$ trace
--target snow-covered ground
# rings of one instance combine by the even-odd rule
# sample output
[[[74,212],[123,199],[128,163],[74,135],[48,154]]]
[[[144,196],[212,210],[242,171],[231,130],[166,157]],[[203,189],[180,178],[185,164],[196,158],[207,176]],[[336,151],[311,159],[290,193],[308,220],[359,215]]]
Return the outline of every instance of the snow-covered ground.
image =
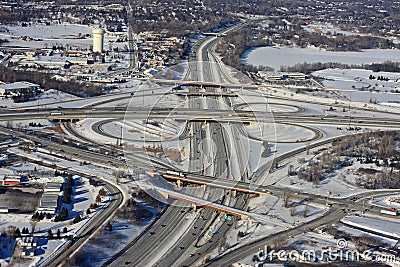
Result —
[[[311,32],[315,32],[319,33],[321,32],[325,34],[329,32],[334,35],[339,34],[341,34],[347,36],[359,34],[353,32],[341,30],[341,29],[331,23],[321,23],[315,22],[302,27],[304,30]]]
[[[117,89],[109,91],[104,95],[96,97],[82,98],[66,93],[57,90],[51,89],[47,90],[43,93],[33,98],[26,102],[20,103],[15,103],[10,99],[0,99],[0,106],[4,106],[14,108],[22,108],[26,107],[41,108],[56,108],[60,107],[67,108],[79,108],[91,105],[108,106],[113,105],[117,105],[121,101],[126,104],[130,102],[130,93],[138,89],[140,81],[135,80],[131,80],[128,82],[123,84],[119,84]],[[112,101],[110,100],[115,99],[119,99],[125,96],[128,98],[124,100],[120,100]],[[104,101],[111,101],[103,104]]]
[[[287,113],[296,112],[299,110],[297,107],[283,104],[275,103],[271,103],[271,101],[268,102],[270,103],[264,102],[266,103],[255,103],[250,105],[252,106],[245,106],[239,109],[242,110],[246,110],[256,112],[256,111],[265,112],[283,112]]]
[[[327,79],[322,81],[325,86],[329,89],[337,89],[360,90],[376,90],[381,92],[390,91],[395,89],[400,86],[400,73],[384,72],[374,72],[370,70],[354,69],[326,69],[318,71],[311,73],[315,76],[320,78]],[[377,76],[382,76],[389,79],[388,81],[383,81],[377,80]],[[370,75],[374,76],[376,79],[369,79]]]
[[[269,66],[277,70],[279,70],[281,66],[292,66],[296,64],[305,62],[310,63],[323,62],[321,63],[338,62],[345,64],[360,64],[381,63],[385,61],[389,61],[400,57],[400,50],[384,49],[368,49],[361,52],[338,52],[328,51],[313,47],[301,48],[279,47],[260,47],[258,48],[248,50],[243,56],[243,62],[256,66],[264,65]]]
[[[397,105],[390,105],[390,103],[384,105],[354,101],[333,99],[327,95],[322,97],[320,96],[315,96],[308,94],[295,94],[291,91],[285,88],[274,88],[267,85],[261,87],[265,95],[268,91],[268,94],[272,97],[281,97],[288,98],[288,101],[294,101],[298,100],[302,101],[313,102],[320,105],[325,105],[325,109],[338,104],[349,107],[349,105],[353,108],[358,108],[366,110],[374,111],[376,115],[374,116],[379,116],[379,111],[395,113],[400,115],[400,110]],[[297,102],[298,105],[304,105],[298,102]]]
[[[155,212],[152,218],[143,221],[142,225],[135,225],[124,219],[116,217],[112,219],[112,231],[102,231],[93,237],[78,253],[75,258],[76,266],[82,266],[83,262],[87,266],[99,266],[113,256],[127,245],[140,234],[143,230],[155,217],[158,214]]]
[[[304,203],[293,201],[293,207],[283,208],[283,199],[270,195],[268,195],[251,199],[249,203],[249,211],[252,212],[265,215],[271,219],[271,221],[279,221],[282,225],[286,225],[287,229],[314,219],[323,215],[328,209],[324,206],[303,205]],[[235,223],[235,227],[230,230],[227,235],[227,243],[231,246],[244,245],[251,242],[274,233],[284,230],[285,227],[274,225],[275,226],[261,224],[250,220],[240,220]],[[239,237],[239,232],[245,233],[243,237]],[[293,211],[293,217],[291,214]]]
[[[260,122],[260,123],[251,125],[246,128],[250,136],[260,138],[261,140],[265,140],[271,142],[292,142],[294,143],[298,141],[306,141],[311,139],[315,137],[315,133],[311,130],[297,125],[284,124],[280,123],[267,123]]]
[[[56,90],[50,89],[26,102],[19,103],[15,103],[13,100],[9,99],[1,99],[0,101],[0,105],[3,106],[15,108],[20,107],[26,107],[31,106],[39,108],[43,108],[50,104],[57,102],[75,100],[79,99],[80,98],[73,95]]]
[[[390,196],[378,197],[374,199],[369,201],[371,203],[377,206],[379,206],[385,209],[395,208],[400,209],[400,195],[394,195]]]
[[[400,219],[397,217],[390,218],[386,217],[373,216],[367,215],[361,215],[357,216],[353,215],[349,215],[342,219],[341,221],[347,225],[359,227],[363,228],[363,229],[372,231],[377,233],[381,233],[385,235],[393,237],[393,239],[400,239]]]
[[[376,239],[384,243],[390,245],[388,246],[394,247],[398,241],[398,239],[394,238],[381,237],[383,236],[376,234],[367,233],[364,231],[352,228],[350,226],[346,226],[341,224],[338,225],[334,227],[339,230],[349,234],[353,236],[359,236],[367,234]]]
[[[325,69],[313,73],[315,77],[323,78],[322,83],[329,90],[337,89],[340,94],[353,101],[368,103],[377,101],[378,102],[400,102],[400,73],[380,72],[375,72],[368,70],[350,69],[346,70],[340,69]],[[377,77],[382,76],[389,79],[389,81],[380,81],[376,79],[369,79],[370,75]]]
[[[352,172],[343,169],[336,172],[317,184],[303,180],[299,180],[296,176],[287,176],[287,170],[285,167],[286,173],[282,173],[282,171],[276,171],[281,173],[276,175],[281,178],[274,184],[279,187],[287,187],[293,189],[316,194],[325,195],[330,194],[331,196],[342,197],[348,196],[352,194],[365,191],[366,190],[351,184],[354,180],[354,177],[350,173]],[[289,164],[293,165],[295,169],[296,169],[303,165],[294,160],[290,160]],[[299,156],[299,158],[303,158],[307,160],[311,159],[315,155],[307,155],[305,153]]]
[[[10,40],[2,46],[13,46],[35,48],[51,48],[54,46],[64,46],[66,45],[71,48],[88,50],[93,43],[92,32],[93,27],[85,26],[87,25],[69,24],[55,24],[51,25],[38,24],[25,27],[19,25],[5,26],[9,32],[4,32],[0,33],[0,37]],[[115,43],[116,37],[111,33],[106,32],[104,45],[106,48],[113,47],[123,48],[128,43]],[[27,36],[36,39],[34,40],[22,40],[17,37]]]

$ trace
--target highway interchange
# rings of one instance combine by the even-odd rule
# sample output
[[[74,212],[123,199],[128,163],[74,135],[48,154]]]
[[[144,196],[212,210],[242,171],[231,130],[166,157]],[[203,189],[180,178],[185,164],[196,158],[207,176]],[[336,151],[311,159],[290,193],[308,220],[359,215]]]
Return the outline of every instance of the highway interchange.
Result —
[[[174,109],[137,107],[133,116],[138,119],[162,120],[166,118],[186,123],[187,130],[185,139],[189,148],[189,164],[186,177],[179,179],[189,184],[182,189],[181,193],[202,197],[207,201],[222,203],[240,210],[245,210],[247,202],[251,194],[271,194],[281,196],[287,191],[292,191],[299,200],[306,198],[310,199],[310,203],[325,204],[328,200],[331,205],[328,212],[319,218],[261,239],[241,247],[237,247],[209,262],[205,261],[207,254],[218,247],[221,239],[233,225],[233,221],[224,221],[216,232],[204,244],[200,242],[207,235],[207,231],[212,223],[221,219],[221,213],[205,208],[195,211],[177,201],[167,207],[145,231],[121,251],[104,264],[104,266],[188,266],[196,264],[210,266],[228,266],[256,253],[267,244],[274,240],[298,235],[323,225],[336,222],[347,214],[349,210],[365,211],[364,205],[349,199],[340,199],[263,185],[251,186],[249,178],[251,174],[246,163],[248,159],[241,140],[238,136],[244,132],[244,123],[261,122],[270,112],[235,110],[229,97],[217,96],[212,95],[215,90],[225,94],[226,89],[221,88],[205,87],[207,94],[199,96],[193,95],[187,96],[187,107]],[[71,122],[87,118],[98,119],[93,129],[97,134],[116,139],[120,138],[105,132],[102,127],[104,121],[123,121],[126,111],[118,107],[101,107],[92,105],[82,108],[27,108],[18,112],[0,111],[0,121],[47,119],[62,121],[66,130],[78,139],[95,146],[99,146],[114,153],[124,153],[121,149],[94,141],[74,131]],[[274,112],[273,117],[275,122],[288,124],[327,125],[347,126],[352,122],[361,127],[400,129],[400,122],[397,118],[388,116],[378,120],[367,116],[328,116],[320,114],[306,114],[299,108],[298,112]],[[200,41],[193,47],[186,79],[193,81],[202,81],[218,83],[229,83],[233,82],[213,53],[213,49],[218,37],[209,37]],[[39,142],[56,150],[75,155],[82,160],[92,161],[123,168],[127,166],[124,160],[54,141],[36,137],[34,132],[13,130],[1,126],[0,131],[5,134],[28,140]],[[104,181],[109,191],[113,196],[113,201],[82,234],[82,238],[71,240],[62,252],[57,255],[48,262],[44,262],[42,266],[58,266],[74,251],[84,244],[86,238],[107,222],[123,201],[120,189],[111,183]],[[341,138],[337,137],[326,139],[320,131],[315,131],[315,138],[307,140],[307,146],[299,144],[299,148],[276,157],[273,166],[277,166],[286,159],[299,155],[306,150],[325,145]],[[133,159],[145,169],[157,167],[163,175],[163,169],[177,170],[171,166],[154,159],[150,162],[143,155],[136,155]],[[102,104],[132,97],[129,93],[110,100],[100,100],[98,104]],[[189,93],[199,92],[200,88],[194,84],[185,86]],[[269,169],[263,166],[256,172],[255,178],[268,173]],[[198,184],[207,184],[208,192],[200,194]],[[360,199],[374,196],[375,192],[359,194]],[[380,209],[370,206],[369,212],[378,214]],[[184,223],[189,215],[191,223]],[[159,255],[167,246],[167,253]],[[232,151],[236,151],[236,157],[232,157]],[[85,174],[80,173],[83,177],[92,178]],[[233,190],[237,191],[237,195],[233,196]],[[188,227],[182,230],[177,227]],[[251,187],[251,193],[246,192]],[[394,192],[380,192],[379,194]]]

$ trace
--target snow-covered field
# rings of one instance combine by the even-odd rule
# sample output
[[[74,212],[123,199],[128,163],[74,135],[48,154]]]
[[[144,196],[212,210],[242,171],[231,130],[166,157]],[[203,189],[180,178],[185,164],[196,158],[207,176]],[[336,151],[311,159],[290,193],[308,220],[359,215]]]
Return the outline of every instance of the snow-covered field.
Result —
[[[58,39],[62,38],[69,39],[74,39],[87,34],[91,34],[92,30],[90,27],[82,25],[66,24],[52,25],[48,26],[43,24],[41,25],[34,25],[26,27],[20,26],[6,26],[11,36],[29,36],[35,38],[43,38]]]
[[[306,152],[299,155],[296,159],[289,159],[281,163],[286,168],[281,168],[269,174],[267,181],[268,184],[274,184],[279,187],[289,188],[306,192],[323,195],[329,195],[337,197],[344,197],[356,193],[365,191],[365,190],[354,185],[354,177],[349,174],[352,170],[346,169],[337,170],[333,175],[331,175],[316,185],[311,182],[306,182],[308,181],[298,179],[297,176],[288,176],[287,171],[287,166],[292,165],[296,170],[307,163],[298,163],[297,158],[304,158],[305,162],[315,157],[312,149],[308,156]]]
[[[371,89],[383,92],[393,90],[400,85],[400,73],[384,72],[374,72],[370,70],[354,69],[326,69],[322,70],[311,73],[317,77],[326,79],[327,80],[322,82],[325,84],[328,89],[333,88],[342,89],[346,89],[367,90]],[[379,76],[381,76],[389,78],[389,81],[381,81],[376,79]],[[375,76],[375,79],[370,79],[369,80],[370,75]]]
[[[5,26],[8,30],[8,32],[0,32],[0,38],[8,39],[9,43],[4,43],[3,46],[12,46],[34,48],[52,48],[52,46],[66,46],[77,49],[89,49],[92,44],[92,27],[74,24],[56,24],[50,25],[39,24],[35,25],[30,25],[26,27],[20,26]],[[106,32],[105,37],[105,46],[108,50],[109,46],[122,48],[127,43],[113,43],[117,38]],[[27,36],[36,39],[34,40],[22,40],[17,37]]]
[[[313,75],[317,77],[322,78],[321,83],[329,90],[337,89],[339,93],[352,101],[365,102],[363,103],[376,102],[400,102],[400,93],[395,93],[400,87],[400,73],[380,72],[375,72],[367,70],[351,69],[346,70],[340,69],[327,69],[314,72]],[[379,81],[376,79],[369,79],[370,74],[371,75],[376,77],[381,76],[389,78],[389,81]]]
[[[355,35],[357,34],[352,32],[341,30],[336,26],[331,23],[312,23],[305,26],[301,26],[307,31],[312,32],[321,32],[325,34],[329,32],[334,35],[339,34],[345,35],[346,36]]]
[[[245,63],[257,66],[263,65],[272,67],[276,70],[279,70],[281,66],[292,66],[296,64],[305,62],[310,63],[323,62],[321,63],[338,62],[345,64],[358,64],[381,63],[385,61],[390,61],[397,58],[400,58],[400,50],[384,49],[369,49],[362,52],[333,52],[311,47],[305,48],[272,47],[261,47],[249,50],[243,55],[243,60]]]
[[[253,124],[247,127],[246,128],[250,136],[256,137],[262,140],[266,140],[270,142],[291,142],[295,143],[297,141],[305,141],[314,138],[315,136],[314,132],[309,129],[296,125],[285,124],[277,123],[262,123],[257,124]]]
[[[1,106],[5,106],[13,108],[32,107],[45,108],[47,105],[63,101],[76,100],[80,98],[73,95],[56,90],[50,89],[26,102],[20,103],[15,103],[13,100],[9,99],[2,99],[0,100],[0,104]],[[61,103],[60,106],[62,106]]]
[[[361,216],[349,215],[342,219],[341,221],[346,224],[352,226],[360,227],[366,230],[369,230],[377,233],[381,233],[394,238],[395,239],[400,239],[400,219],[396,217],[390,218],[373,216],[365,215]]]
[[[272,103],[271,102],[267,104],[267,102],[265,103],[247,103],[250,105],[248,106],[241,107],[240,110],[244,110],[256,112],[256,111],[263,112],[282,112],[289,113],[296,112],[299,110],[295,106],[285,105],[284,104]]]

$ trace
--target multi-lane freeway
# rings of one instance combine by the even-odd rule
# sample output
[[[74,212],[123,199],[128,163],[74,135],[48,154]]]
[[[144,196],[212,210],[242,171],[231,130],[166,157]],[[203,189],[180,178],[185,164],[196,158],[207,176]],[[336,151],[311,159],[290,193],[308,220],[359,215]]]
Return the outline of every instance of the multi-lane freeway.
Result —
[[[183,120],[188,122],[188,136],[187,140],[189,148],[189,172],[212,175],[216,177],[226,177],[230,167],[229,160],[229,145],[224,137],[226,135],[225,130],[216,119],[207,123],[199,121],[192,121],[194,116],[191,114]],[[161,250],[160,245],[167,239],[174,239],[174,233],[168,228],[174,228],[188,210],[186,208],[170,207],[166,211],[159,219],[148,231],[152,233],[151,237],[144,236],[135,243],[129,245],[131,246],[110,265],[113,266],[121,266],[121,264],[127,264],[132,266],[145,265],[152,261],[150,258],[154,251]],[[163,256],[158,255],[159,260],[154,263],[159,266],[171,266],[180,261],[189,260],[190,255],[194,255],[193,252],[200,236],[207,232],[207,228],[210,223],[218,218],[216,212],[208,209],[204,209],[194,215],[195,217],[189,230],[182,229],[183,234],[176,243],[171,246],[168,253]],[[214,39],[210,38],[210,40],[201,41],[198,52],[193,56],[199,61],[191,63],[191,68],[187,75],[188,79],[212,81],[214,77],[208,62],[201,60],[208,53],[209,43],[215,43]],[[185,110],[193,110],[197,113],[199,109],[211,110],[212,111],[220,109],[220,101],[223,103],[222,99],[217,99],[217,96],[211,95],[194,96],[194,95],[188,96],[187,107]],[[225,195],[225,190],[221,188],[213,188],[205,197],[211,201],[222,202]],[[235,207],[244,207],[246,196],[241,194],[235,202]],[[216,236],[205,246],[200,247],[201,250],[208,250],[216,245]],[[224,223],[219,232],[221,236],[230,228]],[[192,86],[188,89],[192,92],[198,92],[199,88],[195,86]],[[193,71],[192,67],[203,70],[198,77],[199,72]],[[156,111],[157,115],[161,115],[161,112]],[[165,225],[160,229],[158,225]],[[164,215],[166,214],[173,214],[173,216]],[[199,192],[192,192],[195,194]]]

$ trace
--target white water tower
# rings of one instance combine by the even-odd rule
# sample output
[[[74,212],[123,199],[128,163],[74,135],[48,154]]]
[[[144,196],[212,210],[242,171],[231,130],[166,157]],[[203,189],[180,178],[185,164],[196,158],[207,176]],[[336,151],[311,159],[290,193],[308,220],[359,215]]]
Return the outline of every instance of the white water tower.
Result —
[[[100,28],[96,28],[92,30],[93,36],[93,52],[103,53],[104,39],[104,30]]]

